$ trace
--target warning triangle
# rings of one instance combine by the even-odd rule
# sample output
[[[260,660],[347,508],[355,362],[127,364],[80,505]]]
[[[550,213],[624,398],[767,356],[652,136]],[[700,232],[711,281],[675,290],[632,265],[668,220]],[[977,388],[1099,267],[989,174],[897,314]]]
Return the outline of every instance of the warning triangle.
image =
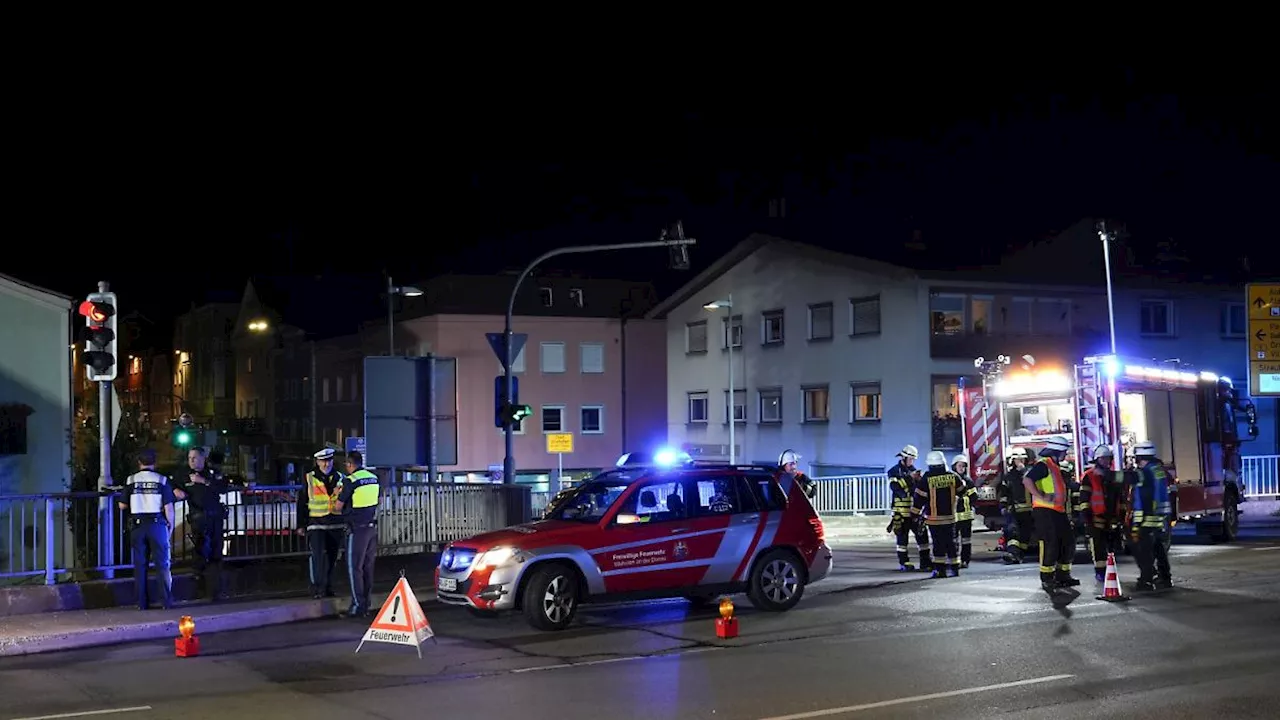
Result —
[[[434,634],[422,608],[406,579],[402,575],[377,614],[356,650],[357,653],[365,642],[381,642],[415,646],[421,658],[421,643],[428,638],[434,638]]]

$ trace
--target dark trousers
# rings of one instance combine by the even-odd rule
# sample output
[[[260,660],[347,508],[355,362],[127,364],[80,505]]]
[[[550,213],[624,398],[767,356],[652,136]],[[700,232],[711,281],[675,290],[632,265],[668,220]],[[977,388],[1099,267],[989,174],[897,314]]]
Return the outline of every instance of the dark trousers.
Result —
[[[1109,526],[1109,522],[1103,520],[1104,526],[1100,527],[1093,521],[1089,521],[1087,529],[1090,551],[1096,574],[1105,572],[1108,554],[1114,551],[1114,533]]]
[[[966,565],[971,561],[972,545],[972,534],[973,520],[959,520],[955,525],[957,538],[959,542],[960,554],[960,561],[962,565]]]
[[[309,570],[310,584],[313,593],[333,594],[333,574],[339,552],[344,540],[345,529],[339,528],[308,528],[306,535],[310,553]]]
[[[352,613],[361,613],[370,611],[371,596],[377,547],[377,527],[371,523],[351,527],[346,546],[349,581],[351,586],[352,600]]]
[[[914,534],[920,560],[919,559],[921,569],[932,567],[932,559],[930,539],[922,521],[913,516],[895,521],[894,529],[898,558],[900,565],[909,564],[908,543],[910,535]]]
[[[1036,529],[1040,537],[1040,575],[1042,582],[1051,583],[1059,579],[1070,578],[1075,549],[1075,538],[1068,515],[1048,508],[1034,508],[1033,512]]]
[[[1138,582],[1153,583],[1157,578],[1166,582],[1171,579],[1171,570],[1168,556],[1164,543],[1166,531],[1161,528],[1148,528],[1144,527],[1139,530],[1138,541],[1134,548],[1134,555],[1139,568],[1139,575]]]
[[[957,557],[956,534],[957,530],[954,523],[928,525],[933,541],[932,546],[933,554],[936,559],[934,566],[935,574],[945,576],[949,567],[953,575],[959,575],[959,562]]]
[[[134,516],[130,532],[134,569],[135,587],[139,608],[146,610],[150,604],[148,577],[148,563],[154,561],[163,591],[162,595],[165,609],[173,605],[171,565],[171,551],[170,529],[163,516],[151,517],[142,517]]]
[[[221,575],[225,534],[225,520],[223,515],[200,512],[189,513],[188,520],[191,526],[191,537],[196,554],[194,567],[198,580],[202,586],[201,590],[208,596],[217,596],[222,592],[221,583]]]
[[[1019,562],[1023,561],[1026,554],[1031,552],[1035,549],[1036,541],[1036,526],[1034,513],[1029,511],[1023,511],[1013,513],[1015,527],[1010,552]]]

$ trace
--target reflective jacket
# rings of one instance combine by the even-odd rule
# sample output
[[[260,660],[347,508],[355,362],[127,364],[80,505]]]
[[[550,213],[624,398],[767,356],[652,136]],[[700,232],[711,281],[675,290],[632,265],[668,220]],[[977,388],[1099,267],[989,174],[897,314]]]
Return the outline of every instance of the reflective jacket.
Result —
[[[958,490],[956,506],[956,521],[971,521],[975,519],[975,514],[973,503],[977,496],[976,487],[968,478],[961,478],[962,484]]]
[[[1046,456],[1041,458],[1027,473],[1026,478],[1032,480],[1037,490],[1043,495],[1051,495],[1053,500],[1046,502],[1032,498],[1032,508],[1050,509],[1062,513],[1067,513],[1068,492],[1065,481],[1057,462],[1050,457]]]
[[[336,507],[343,488],[342,476],[336,472],[326,477],[318,471],[313,470],[304,477],[305,486],[299,509],[305,512],[306,523],[308,527],[320,529],[339,528],[345,526]]]
[[[930,468],[921,479],[920,486],[916,491],[919,506],[928,526],[949,525],[956,523],[955,509],[957,505],[959,493],[965,482],[961,478],[947,470]]]
[[[914,481],[911,475],[915,472],[914,468],[909,466],[905,468],[899,463],[888,469],[886,473],[889,478],[892,499],[891,504],[892,513],[895,517],[908,518],[917,512],[914,507],[913,498]]]
[[[1172,511],[1169,495],[1168,483],[1169,479],[1162,463],[1156,461],[1150,463],[1139,471],[1138,484],[1133,493],[1133,512],[1132,523],[1134,528],[1164,528],[1167,520]]]

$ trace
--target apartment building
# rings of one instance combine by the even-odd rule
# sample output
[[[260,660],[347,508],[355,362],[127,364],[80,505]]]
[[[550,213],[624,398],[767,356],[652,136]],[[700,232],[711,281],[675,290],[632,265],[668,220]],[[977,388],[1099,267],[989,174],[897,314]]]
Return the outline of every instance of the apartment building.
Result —
[[[891,266],[767,236],[752,236],[650,313],[667,321],[669,439],[707,457],[728,456],[728,413],[734,414],[736,458],[771,462],[787,447],[802,453],[815,474],[828,475],[882,470],[903,444],[955,452],[963,446],[958,403],[960,381],[975,382],[974,358],[1031,354],[1043,365],[1065,366],[1109,348],[1107,303],[1100,262],[1073,272],[1070,261],[1049,261],[1053,247],[1041,247],[998,268],[979,272],[929,272]],[[1243,287],[1170,284],[1120,271],[1114,294],[1119,353],[1161,361],[1177,359],[1245,382]],[[1262,434],[1249,454],[1271,454],[1275,447],[1275,400],[1259,400]],[[1079,257],[1080,237],[1067,234],[1056,249]],[[734,395],[730,412],[728,363],[733,362]],[[1064,268],[1060,273],[1036,272],[1043,267]]]

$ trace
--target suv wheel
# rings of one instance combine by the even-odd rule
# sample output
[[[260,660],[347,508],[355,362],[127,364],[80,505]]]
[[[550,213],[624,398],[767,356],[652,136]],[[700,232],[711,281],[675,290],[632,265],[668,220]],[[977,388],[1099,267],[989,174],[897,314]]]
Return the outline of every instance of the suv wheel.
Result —
[[[804,593],[805,581],[805,572],[795,554],[784,549],[773,549],[764,554],[754,566],[748,582],[748,598],[756,608],[766,611],[777,612],[788,610],[798,603]]]
[[[568,628],[576,613],[577,607],[577,580],[573,570],[561,564],[552,564],[536,568],[524,589],[523,596],[523,612],[528,622],[537,629],[551,631]]]

